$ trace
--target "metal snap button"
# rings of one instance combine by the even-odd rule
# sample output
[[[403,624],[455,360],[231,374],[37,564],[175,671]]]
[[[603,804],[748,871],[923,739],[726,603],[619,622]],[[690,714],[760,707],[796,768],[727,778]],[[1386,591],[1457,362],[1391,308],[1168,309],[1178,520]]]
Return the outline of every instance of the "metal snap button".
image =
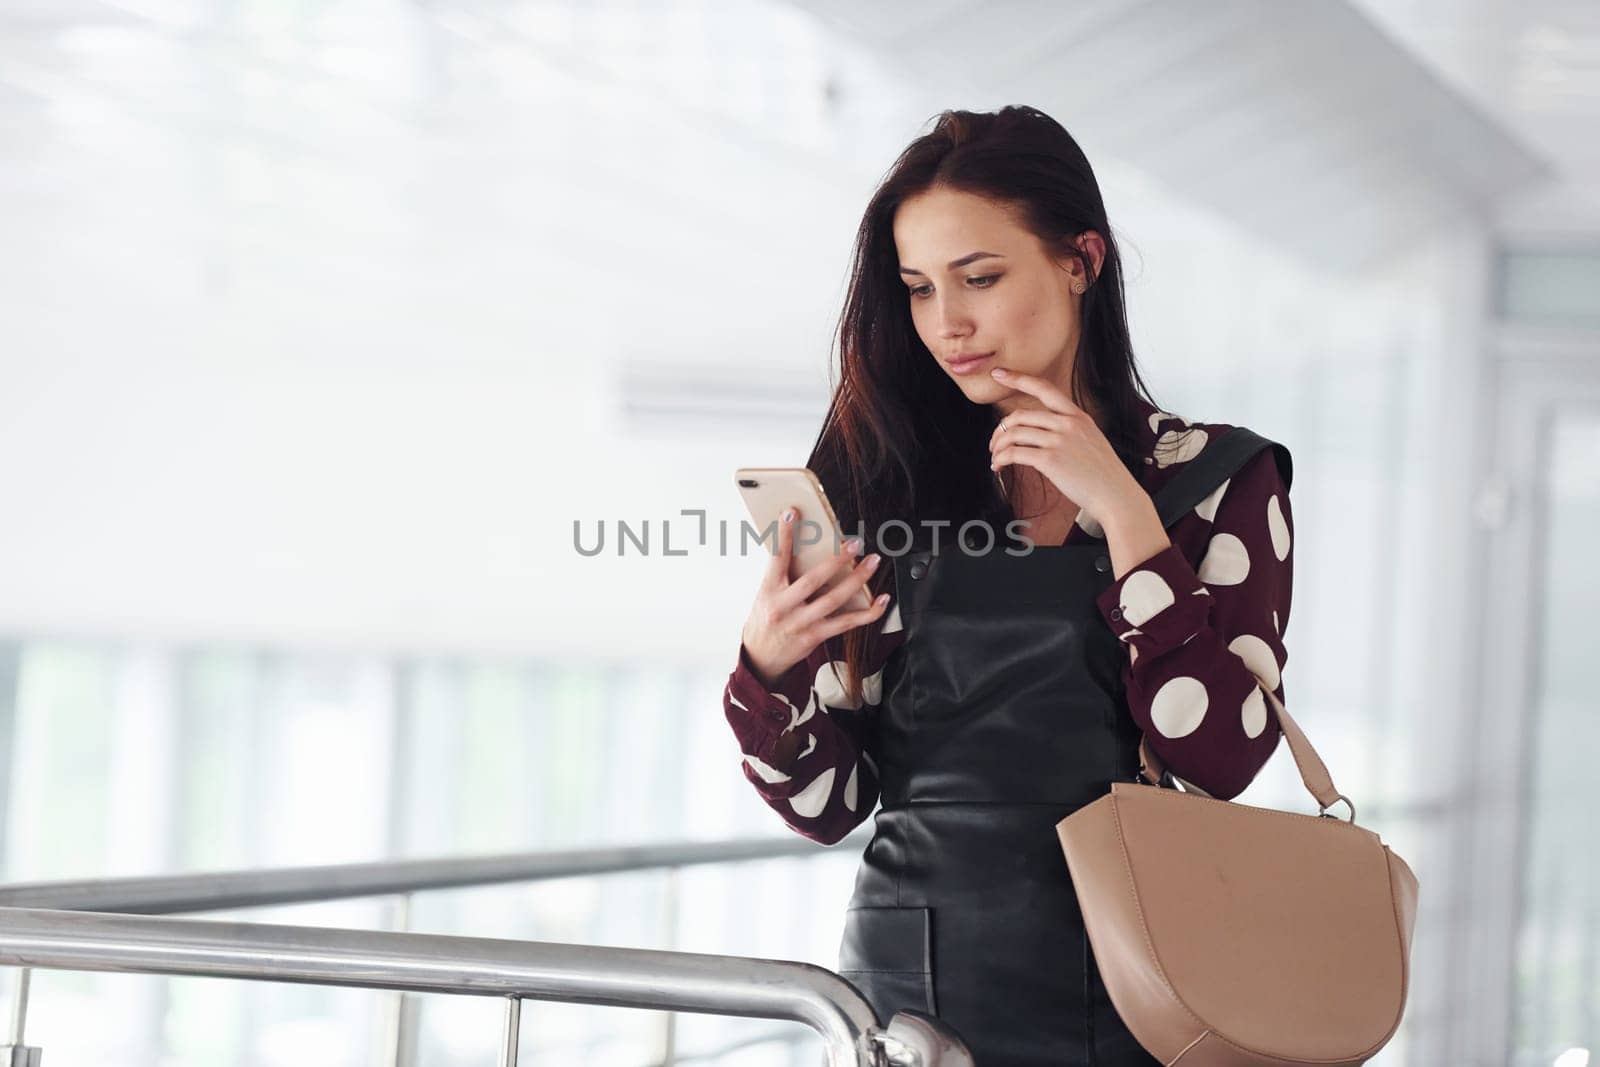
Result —
[[[1097,571],[1103,573],[1109,570],[1111,565],[1109,558],[1104,555],[1095,559],[1095,567]]]
[[[1123,618],[1123,614],[1120,608],[1115,608],[1110,613],[1110,618],[1115,621],[1119,621]]]
[[[914,579],[921,579],[926,575],[928,568],[927,562],[921,560],[917,560],[912,563],[909,570],[910,577]]]

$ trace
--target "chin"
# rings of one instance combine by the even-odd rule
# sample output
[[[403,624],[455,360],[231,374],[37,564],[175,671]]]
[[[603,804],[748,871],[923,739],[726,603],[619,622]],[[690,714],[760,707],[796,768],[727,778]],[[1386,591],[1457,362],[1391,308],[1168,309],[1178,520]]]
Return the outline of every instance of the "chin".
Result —
[[[1008,394],[1011,390],[986,374],[979,380],[973,381],[952,375],[953,380],[969,400],[975,403],[992,403]]]

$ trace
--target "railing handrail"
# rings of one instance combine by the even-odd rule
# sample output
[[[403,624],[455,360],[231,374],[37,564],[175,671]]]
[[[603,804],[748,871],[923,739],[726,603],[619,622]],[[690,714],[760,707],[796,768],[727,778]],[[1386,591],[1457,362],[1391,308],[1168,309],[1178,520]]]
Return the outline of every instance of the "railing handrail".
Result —
[[[0,907],[0,964],[30,967],[266,980],[432,993],[489,996],[790,1020],[809,1026],[825,1040],[830,1067],[873,1063],[877,1018],[857,989],[829,970],[807,963],[668,951],[396,932]]]
[[[25,883],[0,885],[0,907],[50,909],[147,915],[166,915],[406,893],[796,856],[816,856],[823,846],[794,834],[784,837],[603,847],[587,849],[397,860],[342,864]],[[870,835],[862,831],[839,842],[845,846],[863,846]]]

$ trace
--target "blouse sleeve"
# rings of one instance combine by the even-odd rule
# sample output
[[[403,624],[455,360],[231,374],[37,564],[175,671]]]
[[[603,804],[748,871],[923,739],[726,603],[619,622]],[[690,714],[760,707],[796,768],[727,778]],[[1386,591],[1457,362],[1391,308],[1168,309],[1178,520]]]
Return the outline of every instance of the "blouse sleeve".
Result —
[[[844,690],[845,663],[833,660],[829,642],[820,643],[805,660],[795,665],[768,690],[753,671],[743,643],[724,692],[724,712],[743,753],[742,771],[765,802],[797,833],[823,844],[834,844],[867,818],[879,800],[879,781],[869,717],[881,702],[884,664],[903,639],[897,603],[885,617],[883,629],[869,643],[860,704],[851,704]]]
[[[1195,509],[1213,522],[1197,568],[1172,544],[1130,570],[1096,599],[1103,618],[1130,651],[1123,675],[1132,716],[1173,775],[1220,799],[1232,799],[1247,787],[1274,752],[1282,731],[1262,689],[1271,690],[1285,705],[1281,674],[1287,655],[1283,640],[1291,601],[1293,528],[1288,493],[1270,447],[1257,455]]]

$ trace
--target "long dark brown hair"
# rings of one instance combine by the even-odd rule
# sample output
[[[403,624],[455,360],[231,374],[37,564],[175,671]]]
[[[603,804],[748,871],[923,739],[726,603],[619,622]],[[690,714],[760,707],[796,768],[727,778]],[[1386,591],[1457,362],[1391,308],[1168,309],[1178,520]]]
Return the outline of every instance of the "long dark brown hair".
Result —
[[[832,401],[807,463],[822,483],[845,531],[863,536],[863,556],[874,550],[878,534],[890,519],[907,523],[917,541],[929,521],[948,520],[947,538],[969,519],[1009,520],[1009,483],[1004,493],[989,466],[988,440],[995,426],[994,413],[987,405],[973,404],[941,368],[915,331],[892,230],[896,211],[906,199],[936,188],[976,194],[1004,205],[1057,257],[1074,256],[1084,265],[1089,286],[1082,298],[1082,329],[1071,382],[1072,400],[1099,413],[1103,433],[1136,478],[1138,398],[1154,403],[1137,368],[1127,323],[1120,257],[1093,170],[1077,142],[1057,121],[1031,106],[1008,106],[991,113],[948,109],[900,154],[868,203],[856,235],[850,281],[838,331],[838,376],[832,383]],[[841,679],[853,703],[860,703],[867,648],[884,620],[843,634],[847,678]],[[1091,229],[1104,239],[1105,251],[1099,272],[1074,240]],[[873,595],[891,590],[894,567],[882,565],[869,583]],[[897,531],[890,548],[899,553],[903,531]]]

